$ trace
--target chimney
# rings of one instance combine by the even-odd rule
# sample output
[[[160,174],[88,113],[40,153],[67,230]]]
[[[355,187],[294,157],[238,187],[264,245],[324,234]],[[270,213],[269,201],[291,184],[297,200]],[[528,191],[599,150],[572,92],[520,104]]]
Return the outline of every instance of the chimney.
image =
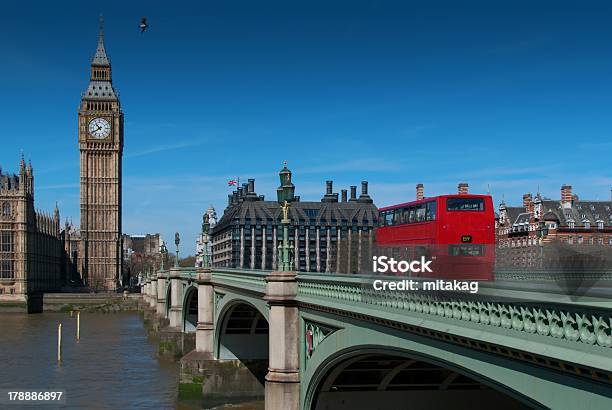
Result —
[[[228,194],[228,206],[231,206],[233,201],[233,196],[232,194]]]
[[[572,186],[564,184],[561,188],[561,203],[564,208],[570,208],[573,200],[572,190]]]
[[[527,193],[523,195],[523,208],[524,206],[526,212],[533,213],[534,208],[533,204],[532,195],[529,193]]]
[[[458,194],[464,195],[469,193],[469,189],[468,191],[469,186],[468,183],[463,182],[458,184]]]
[[[347,191],[346,189],[342,189],[341,192],[341,198],[342,202],[347,202]]]
[[[248,192],[249,194],[253,194],[255,192],[254,187],[255,180],[253,179],[248,179],[248,183],[247,188],[248,186]]]
[[[255,179],[248,179],[248,182],[246,188],[246,196],[245,200],[250,201],[256,201],[259,199],[256,193],[255,192],[255,186],[254,188],[255,183]]]
[[[326,192],[321,201],[324,202],[338,202],[338,195],[333,193],[333,181],[331,180],[327,180],[326,183]]]
[[[350,197],[349,201],[356,201],[356,193],[357,187],[355,186],[350,186]]]
[[[362,191],[360,196],[359,199],[360,202],[373,202],[368,194],[368,182],[366,181],[362,181],[361,184]]]
[[[424,187],[422,183],[418,183],[416,186],[416,200],[419,200],[424,199]]]

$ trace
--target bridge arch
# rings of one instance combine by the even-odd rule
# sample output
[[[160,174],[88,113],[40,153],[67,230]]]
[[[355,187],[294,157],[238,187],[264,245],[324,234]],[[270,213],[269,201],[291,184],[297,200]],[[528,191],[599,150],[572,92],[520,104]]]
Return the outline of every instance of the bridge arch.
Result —
[[[246,398],[263,399],[265,392],[265,378],[269,365],[269,326],[265,310],[259,308],[253,303],[237,298],[229,298],[227,294],[223,299],[228,298],[220,309],[219,313],[216,318],[215,341],[215,355],[220,366],[226,369],[231,368],[232,382],[228,383],[234,395]]]
[[[474,409],[474,403],[478,403],[479,408],[514,409],[544,408],[541,404],[490,378],[457,364],[426,355],[420,352],[385,346],[370,345],[368,346],[355,346],[338,352],[330,357],[314,371],[305,395],[304,409],[314,410],[375,408],[384,409],[396,409],[398,402],[408,403],[411,409],[422,409],[452,407],[458,409]]]
[[[182,330],[187,333],[192,333],[196,331],[197,324],[198,320],[198,289],[195,284],[191,283],[184,289],[183,304],[182,315],[183,313],[182,322]]]
[[[220,307],[219,313],[216,318],[215,341],[215,355],[218,359],[259,360],[268,360],[268,337],[269,333],[267,311],[256,303],[242,299],[225,296],[226,300]]]

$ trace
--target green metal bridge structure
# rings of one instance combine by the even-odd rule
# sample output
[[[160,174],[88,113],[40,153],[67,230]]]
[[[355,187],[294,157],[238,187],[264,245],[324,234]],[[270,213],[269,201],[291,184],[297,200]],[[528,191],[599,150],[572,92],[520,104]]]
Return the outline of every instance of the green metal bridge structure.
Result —
[[[220,268],[182,268],[174,267],[149,278],[143,288],[144,303],[159,316],[169,320],[169,327],[179,332],[195,333],[195,349],[181,359],[183,369],[201,375],[204,396],[221,401],[228,397],[265,397],[265,409],[322,409],[479,408],[612,409],[612,302],[605,287],[578,296],[550,286],[540,289],[537,284],[556,283],[563,274],[510,273],[497,275],[498,281],[482,284],[477,294],[458,292],[374,291],[371,277],[284,271],[263,271]],[[607,283],[611,279],[607,276],[596,278]]]

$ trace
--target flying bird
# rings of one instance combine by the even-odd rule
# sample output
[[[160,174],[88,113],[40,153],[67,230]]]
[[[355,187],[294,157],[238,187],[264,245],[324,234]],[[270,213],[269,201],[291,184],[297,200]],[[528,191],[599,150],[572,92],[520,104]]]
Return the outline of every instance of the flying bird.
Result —
[[[149,26],[145,17],[142,17],[140,23],[138,27],[139,27],[141,31],[141,35]]]

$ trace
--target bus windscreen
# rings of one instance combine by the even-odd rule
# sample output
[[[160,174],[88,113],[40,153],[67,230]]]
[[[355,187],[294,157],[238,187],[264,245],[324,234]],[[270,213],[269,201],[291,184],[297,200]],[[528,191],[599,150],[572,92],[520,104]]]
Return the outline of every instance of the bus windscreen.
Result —
[[[484,198],[447,198],[447,211],[484,211]]]

